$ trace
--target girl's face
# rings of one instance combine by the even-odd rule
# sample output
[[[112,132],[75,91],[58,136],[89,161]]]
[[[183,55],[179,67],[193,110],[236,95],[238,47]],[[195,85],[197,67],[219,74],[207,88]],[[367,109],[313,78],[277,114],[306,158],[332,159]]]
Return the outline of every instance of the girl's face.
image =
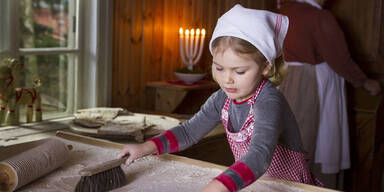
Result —
[[[213,56],[213,61],[212,72],[213,76],[220,86],[222,90],[226,93],[228,97],[237,101],[240,102],[252,96],[263,79],[263,75],[267,74],[270,68],[270,65],[264,64],[257,64],[250,56],[246,55],[241,55],[236,53],[230,48],[223,51],[215,53]]]

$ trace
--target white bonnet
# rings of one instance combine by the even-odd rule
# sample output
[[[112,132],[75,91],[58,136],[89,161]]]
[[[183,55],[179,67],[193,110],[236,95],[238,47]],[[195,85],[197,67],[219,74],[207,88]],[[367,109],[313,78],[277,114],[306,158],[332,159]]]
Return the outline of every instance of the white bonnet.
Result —
[[[238,4],[231,9],[219,18],[211,38],[209,45],[210,51],[212,55],[212,42],[217,38],[223,36],[233,36],[247,41],[256,47],[266,58],[271,64],[274,64],[274,60],[282,54],[282,48],[284,39],[288,29],[289,22],[288,17],[268,11],[245,8]]]

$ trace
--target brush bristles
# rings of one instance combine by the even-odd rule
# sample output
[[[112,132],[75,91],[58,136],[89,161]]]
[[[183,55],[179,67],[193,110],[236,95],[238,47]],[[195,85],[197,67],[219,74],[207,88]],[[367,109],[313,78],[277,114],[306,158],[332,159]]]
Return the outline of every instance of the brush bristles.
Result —
[[[126,179],[124,172],[120,166],[114,168],[95,174],[91,176],[85,176],[81,177],[81,178],[77,185],[76,184],[75,192],[103,192],[118,188],[127,184]]]

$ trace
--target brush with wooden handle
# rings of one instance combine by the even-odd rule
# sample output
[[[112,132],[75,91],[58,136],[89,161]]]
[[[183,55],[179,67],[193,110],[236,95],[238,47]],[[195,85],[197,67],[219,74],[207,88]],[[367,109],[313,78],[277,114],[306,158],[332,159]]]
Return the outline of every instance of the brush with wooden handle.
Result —
[[[82,176],[80,180],[77,184],[75,190],[77,192],[102,192],[107,191],[118,188],[123,186],[127,183],[125,175],[120,165],[124,163],[127,159],[127,157],[112,160],[91,166],[79,171],[79,174]]]
[[[79,171],[79,174],[81,177],[80,181],[77,184],[75,190],[77,192],[102,192],[107,191],[118,188],[123,186],[127,183],[125,175],[120,165],[124,163],[127,160],[128,156],[121,158],[112,160],[89,166]],[[56,134],[56,136],[70,140],[100,146],[118,148],[122,148],[123,145],[102,140],[88,137],[66,132],[58,131]]]
[[[127,159],[129,157],[125,157],[123,158],[115,159],[105,162],[87,167],[79,171],[79,175],[84,176],[91,176],[107,170],[112,169],[119,166],[124,163]]]

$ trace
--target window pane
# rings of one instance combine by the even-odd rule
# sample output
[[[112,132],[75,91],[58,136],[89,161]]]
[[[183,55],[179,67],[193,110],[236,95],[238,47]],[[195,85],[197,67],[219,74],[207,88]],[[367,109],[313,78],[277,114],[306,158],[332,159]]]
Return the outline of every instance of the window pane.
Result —
[[[10,15],[9,8],[9,1],[7,0],[0,0],[0,24],[1,28],[0,33],[0,52],[3,52],[9,49],[9,25],[9,13]]]
[[[67,47],[71,45],[69,36],[74,37],[70,33],[73,31],[70,13],[70,4],[74,3],[74,0],[20,0],[20,7],[19,11],[20,17],[20,48],[37,48],[60,47]]]
[[[15,83],[23,87],[30,88],[36,86],[33,81],[36,78],[40,78],[42,85],[38,89],[42,99],[42,105],[43,117],[46,118],[49,113],[50,115],[65,112],[72,107],[73,98],[71,93],[74,88],[74,77],[72,76],[73,72],[74,55],[69,54],[67,55],[33,55],[23,56],[19,59],[24,65],[23,69],[18,72],[19,76],[15,78]]]

